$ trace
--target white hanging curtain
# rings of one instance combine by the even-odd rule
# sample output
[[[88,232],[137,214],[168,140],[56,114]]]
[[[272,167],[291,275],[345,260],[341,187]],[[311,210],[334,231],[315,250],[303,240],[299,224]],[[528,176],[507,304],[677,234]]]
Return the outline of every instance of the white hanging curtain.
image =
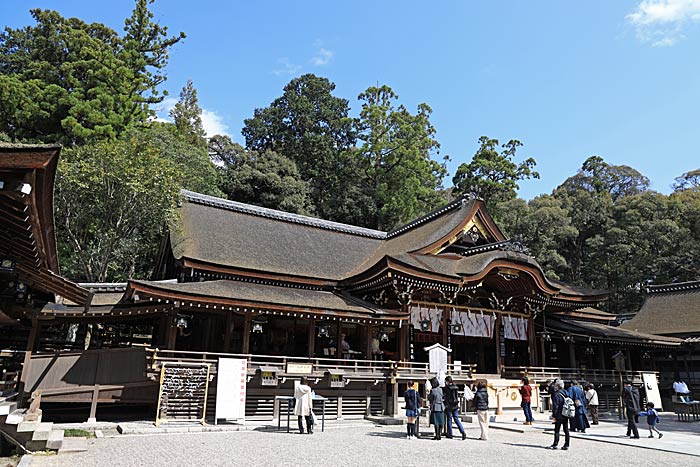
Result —
[[[528,324],[525,318],[507,315],[503,315],[504,337],[507,339],[513,340],[528,341]]]

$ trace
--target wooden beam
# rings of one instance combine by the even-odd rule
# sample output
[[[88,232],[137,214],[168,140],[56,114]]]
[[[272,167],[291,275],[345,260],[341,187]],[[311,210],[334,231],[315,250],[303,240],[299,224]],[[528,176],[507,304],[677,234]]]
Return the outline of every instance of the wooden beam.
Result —
[[[315,319],[310,317],[308,325],[308,356],[312,358],[315,354]]]

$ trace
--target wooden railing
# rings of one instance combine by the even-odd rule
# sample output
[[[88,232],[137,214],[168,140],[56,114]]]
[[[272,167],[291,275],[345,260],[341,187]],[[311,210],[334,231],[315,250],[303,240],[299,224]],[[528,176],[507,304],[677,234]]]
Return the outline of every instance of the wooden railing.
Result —
[[[513,379],[519,379],[526,375],[532,381],[542,381],[560,379],[567,381],[574,380],[591,382],[601,384],[619,384],[621,377],[623,381],[629,380],[634,384],[642,384],[642,373],[652,373],[658,376],[658,372],[648,371],[629,371],[619,372],[615,370],[608,370],[581,368],[532,367],[519,366],[521,367],[504,367],[502,374],[504,378]]]
[[[390,376],[391,372],[396,369],[399,377],[403,379],[410,377],[426,377],[430,375],[428,363],[418,362],[399,362],[374,360],[342,359],[307,357],[270,356],[247,354],[235,354],[211,352],[183,351],[176,350],[146,349],[152,372],[160,368],[159,362],[177,361],[182,362],[195,362],[216,363],[219,358],[236,358],[248,360],[248,373],[253,374],[264,367],[276,369],[279,375],[285,375],[288,363],[310,363],[312,367],[312,373],[316,375],[323,374],[331,370],[343,370],[348,377],[381,377]],[[476,364],[463,364],[459,365],[449,364],[448,369],[448,374],[466,377],[471,377],[476,368]]]

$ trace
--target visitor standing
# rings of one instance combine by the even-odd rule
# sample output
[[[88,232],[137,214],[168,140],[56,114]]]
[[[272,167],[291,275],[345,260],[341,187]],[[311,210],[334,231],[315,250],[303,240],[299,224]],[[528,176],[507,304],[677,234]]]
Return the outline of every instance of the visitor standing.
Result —
[[[351,352],[350,345],[347,341],[346,338],[346,334],[342,333],[341,336],[340,347],[342,358],[346,360],[349,360],[351,356]]]
[[[594,384],[591,383],[587,386],[586,399],[588,409],[591,415],[593,425],[599,425],[599,420],[598,410],[599,402],[598,395]]]
[[[625,409],[628,423],[626,436],[630,437],[634,439],[639,439],[639,435],[635,420],[640,410],[640,397],[638,389],[632,385],[630,381],[626,381],[623,390],[623,405]]]
[[[407,439],[412,439],[417,437],[416,420],[419,415],[418,411],[420,410],[420,396],[413,386],[414,386],[414,382],[409,380],[407,384],[407,389],[404,394],[405,404],[405,411],[407,419]]]
[[[647,410],[639,413],[639,415],[647,417],[647,422],[648,428],[650,433],[649,438],[653,438],[653,432],[655,431],[658,435],[659,439],[663,437],[663,435],[656,427],[656,426],[660,420],[658,414],[655,409],[655,406],[653,402],[647,402]]]
[[[486,380],[480,380],[477,384],[477,390],[475,394],[474,399],[477,411],[477,415],[480,428],[481,429],[480,440],[488,440],[489,422],[489,399]]]
[[[577,381],[571,381],[571,385],[568,392],[569,396],[573,401],[576,409],[574,418],[571,421],[571,427],[572,431],[578,431],[585,433],[586,429],[590,427],[589,423],[586,416],[586,399],[583,390]]]
[[[520,394],[522,399],[521,406],[524,411],[525,419],[524,425],[533,425],[534,419],[531,408],[531,402],[532,388],[529,383],[529,379],[526,377],[521,378],[521,385],[519,389]]]
[[[554,384],[554,393],[552,396],[552,405],[553,407],[552,418],[555,424],[554,431],[554,437],[553,444],[547,448],[550,449],[558,449],[558,445],[560,440],[560,432],[563,427],[565,441],[562,450],[568,450],[570,442],[569,421],[568,414],[563,413],[565,404],[569,398],[567,393],[563,390],[563,383],[558,379]]]
[[[459,399],[458,386],[454,384],[451,376],[446,376],[446,385],[444,390],[445,412],[447,427],[447,438],[453,438],[452,422],[453,418],[461,434],[462,440],[466,440],[466,434],[463,426],[459,418]]]
[[[300,433],[304,434],[302,418],[305,418],[307,430],[308,434],[313,434],[312,398],[312,391],[308,383],[307,378],[302,376],[300,382],[295,387],[295,400],[294,413],[298,418],[298,425]]]
[[[441,440],[441,432],[445,422],[445,416],[444,412],[445,408],[443,391],[436,377],[431,380],[431,390],[428,396],[428,400],[430,404],[431,417],[433,421],[435,432],[434,440]]]

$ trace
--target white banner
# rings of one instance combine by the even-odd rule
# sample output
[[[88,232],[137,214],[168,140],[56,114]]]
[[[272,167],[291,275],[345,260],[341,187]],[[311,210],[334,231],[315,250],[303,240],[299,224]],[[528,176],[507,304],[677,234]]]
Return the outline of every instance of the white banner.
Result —
[[[219,358],[217,372],[217,387],[215,416],[216,420],[222,419],[244,421],[245,417],[247,362],[245,359],[225,358]]]
[[[409,311],[411,324],[416,330],[421,331],[421,321],[430,321],[429,332],[436,333],[440,331],[443,313],[442,309],[435,306],[431,308],[420,305],[416,305],[411,307]]]
[[[493,338],[493,330],[495,323],[495,318],[493,314],[469,311],[465,312],[452,309],[452,324],[461,324],[461,332],[456,334],[461,335],[475,337],[482,337]]]
[[[507,339],[524,341],[528,341],[528,322],[526,318],[516,317],[508,315],[503,315],[504,337]]]

